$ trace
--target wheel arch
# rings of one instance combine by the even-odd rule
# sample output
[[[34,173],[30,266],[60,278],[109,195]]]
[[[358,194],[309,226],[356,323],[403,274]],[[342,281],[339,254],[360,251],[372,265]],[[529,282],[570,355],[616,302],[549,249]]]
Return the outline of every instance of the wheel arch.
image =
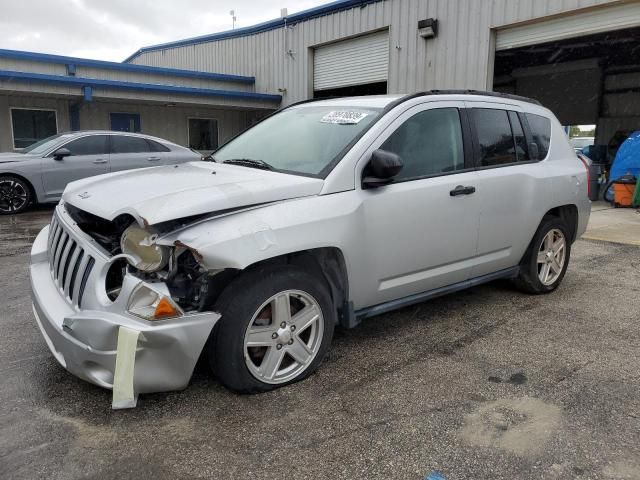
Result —
[[[546,212],[543,218],[550,216],[559,218],[565,222],[571,236],[569,240],[571,244],[576,240],[577,236],[578,222],[578,207],[574,204],[567,204],[565,205],[555,207]],[[541,224],[543,220],[539,223]]]
[[[264,265],[276,264],[295,265],[312,273],[319,278],[325,281],[329,289],[333,303],[337,313],[338,322],[343,325],[350,314],[348,275],[345,257],[341,249],[337,247],[320,247],[295,251],[258,261],[246,267],[243,271],[251,270]]]
[[[352,311],[349,301],[349,293],[348,274],[345,257],[341,249],[337,247],[319,247],[289,252],[257,261],[241,269],[233,268],[223,270],[224,281],[218,283],[218,290],[212,298],[217,298],[231,281],[237,276],[257,269],[266,265],[295,265],[311,273],[325,282],[329,290],[333,304],[336,309],[338,321],[341,325],[347,325]]]
[[[534,231],[528,244],[519,261],[519,265],[521,265],[525,258],[531,246],[536,234],[545,220],[545,219],[550,217],[562,219],[566,224],[570,235],[569,244],[571,244],[576,240],[577,236],[579,214],[577,206],[574,204],[566,204],[551,208],[542,215],[539,222]]]

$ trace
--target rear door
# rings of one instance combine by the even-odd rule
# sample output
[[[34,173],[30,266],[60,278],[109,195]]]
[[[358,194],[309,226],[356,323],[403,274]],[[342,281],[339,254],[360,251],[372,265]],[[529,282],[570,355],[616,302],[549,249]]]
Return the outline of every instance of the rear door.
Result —
[[[166,146],[154,140],[146,139],[150,149],[151,155],[149,155],[149,159],[150,158],[156,157],[160,159],[158,163],[165,165],[169,164],[180,163],[184,162],[186,160],[179,159],[177,153],[171,150]],[[151,164],[154,161],[149,160]]]
[[[162,152],[153,152],[147,140],[142,137],[127,135],[111,135],[111,145],[110,164],[112,172],[160,165],[163,163]]]
[[[354,286],[354,299],[359,305],[371,305],[461,282],[469,278],[471,261],[476,251],[479,205],[473,190],[477,173],[472,169],[470,143],[465,141],[466,123],[458,102],[431,102],[410,109],[392,123],[381,138],[372,145],[371,150],[379,148],[398,154],[403,162],[403,169],[391,185],[362,190],[365,224],[362,239],[367,271],[358,286]],[[456,192],[463,187],[468,187],[466,193]],[[368,162],[369,153],[362,159]]]
[[[537,227],[552,189],[545,172],[545,164],[540,162],[529,135],[525,116],[519,107],[488,102],[468,102],[467,106],[473,133],[477,171],[477,200],[480,206],[478,249],[471,277],[478,277],[518,265]],[[547,151],[540,151],[542,158]]]
[[[89,135],[71,141],[59,147],[68,149],[72,154],[59,160],[55,160],[53,152],[42,159],[43,185],[47,196],[53,199],[59,197],[68,183],[77,180],[109,172],[108,135]]]

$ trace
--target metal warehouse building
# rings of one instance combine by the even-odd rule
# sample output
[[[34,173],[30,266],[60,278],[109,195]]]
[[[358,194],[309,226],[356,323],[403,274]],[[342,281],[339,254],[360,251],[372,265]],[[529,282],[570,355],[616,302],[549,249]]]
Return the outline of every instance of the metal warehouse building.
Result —
[[[435,89],[465,89],[496,90],[534,97],[556,112],[563,124],[597,124],[597,143],[608,144],[640,128],[640,2],[607,0],[343,0],[250,27],[140,49],[121,64],[11,51],[0,51],[0,149],[13,149],[53,131],[95,128],[139,130],[203,150],[212,149],[274,109],[301,100],[322,96],[412,92]]]

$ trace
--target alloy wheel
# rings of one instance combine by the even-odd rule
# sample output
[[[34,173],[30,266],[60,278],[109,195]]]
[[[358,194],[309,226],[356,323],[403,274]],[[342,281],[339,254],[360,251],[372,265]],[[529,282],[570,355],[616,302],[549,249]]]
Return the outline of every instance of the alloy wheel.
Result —
[[[28,201],[28,192],[23,184],[11,178],[0,179],[0,210],[4,213],[14,213],[19,211],[25,207]]]
[[[246,365],[251,374],[260,381],[271,384],[280,384],[294,379],[310,366],[321,347],[324,330],[323,316],[319,303],[307,293],[296,290],[287,290],[274,295],[260,306],[248,325],[244,340],[244,352]]]
[[[541,283],[546,286],[552,285],[560,276],[563,270],[566,256],[566,239],[562,231],[558,229],[552,229],[544,237],[539,248],[537,256],[538,276]]]

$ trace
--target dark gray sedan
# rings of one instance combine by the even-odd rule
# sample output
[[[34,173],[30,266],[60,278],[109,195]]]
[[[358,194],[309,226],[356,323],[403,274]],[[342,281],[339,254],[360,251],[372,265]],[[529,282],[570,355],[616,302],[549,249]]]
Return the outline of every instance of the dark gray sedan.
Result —
[[[58,202],[67,183],[87,177],[118,171],[162,165],[177,164],[202,159],[201,155],[189,149],[159,138],[139,134],[105,131],[84,131],[78,132],[61,133],[35,143],[19,152],[0,153],[0,214],[14,214],[22,212],[33,203],[43,203]]]

